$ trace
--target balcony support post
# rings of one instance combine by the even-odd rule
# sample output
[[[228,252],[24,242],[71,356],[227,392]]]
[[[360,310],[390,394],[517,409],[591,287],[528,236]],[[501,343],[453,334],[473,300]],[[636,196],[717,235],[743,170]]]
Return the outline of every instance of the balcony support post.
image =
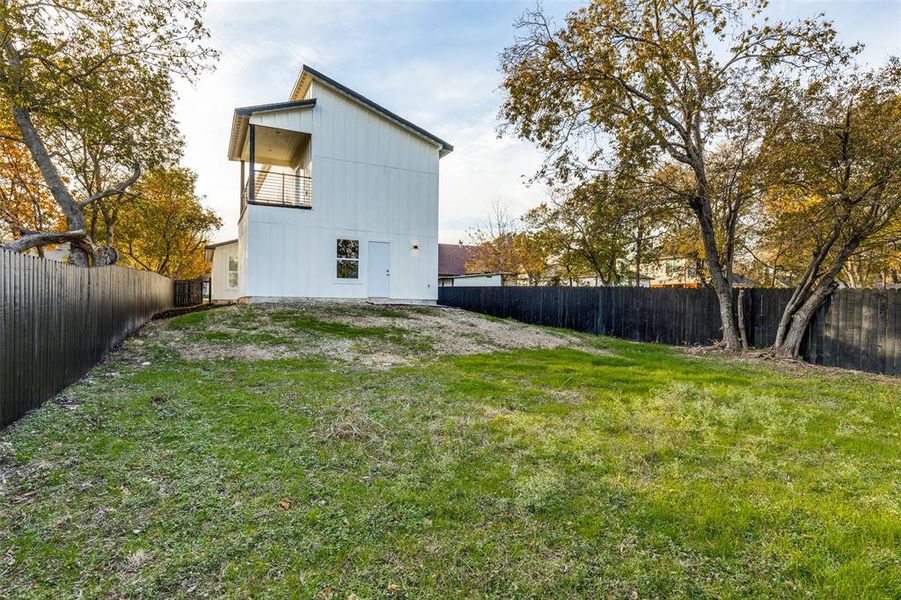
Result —
[[[249,178],[248,199],[249,203],[254,201],[255,191],[255,125],[251,124],[249,127],[249,157],[250,169]]]

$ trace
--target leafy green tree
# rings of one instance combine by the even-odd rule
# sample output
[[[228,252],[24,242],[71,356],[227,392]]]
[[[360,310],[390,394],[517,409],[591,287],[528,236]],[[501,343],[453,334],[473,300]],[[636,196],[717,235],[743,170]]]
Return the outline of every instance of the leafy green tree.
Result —
[[[642,265],[656,257],[668,215],[667,205],[652,195],[653,191],[626,169],[615,172],[603,173],[579,183],[567,191],[558,193],[559,199],[544,203],[525,214],[524,220],[535,238],[543,239],[555,263],[567,266],[563,270],[570,283],[582,276],[592,276],[605,285],[619,284],[629,280],[639,286]]]
[[[545,202],[525,213],[522,218],[524,226],[532,238],[541,248],[549,263],[548,278],[550,284],[555,285],[567,284],[572,285],[580,278],[589,274],[590,270],[578,249],[577,237],[569,225],[570,221],[561,219],[558,204]]]

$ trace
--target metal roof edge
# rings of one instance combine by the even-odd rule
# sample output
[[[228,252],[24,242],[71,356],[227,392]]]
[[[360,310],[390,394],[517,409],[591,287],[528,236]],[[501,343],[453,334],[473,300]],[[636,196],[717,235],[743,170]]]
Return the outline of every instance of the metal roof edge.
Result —
[[[238,242],[238,239],[234,239],[232,240],[224,241],[211,244],[209,244],[204,248],[209,249],[213,249],[217,247],[233,244]]]
[[[241,116],[248,116],[257,113],[297,108],[313,107],[316,103],[316,98],[296,101],[290,101],[249,106],[245,107],[239,107],[235,109],[235,113]]]

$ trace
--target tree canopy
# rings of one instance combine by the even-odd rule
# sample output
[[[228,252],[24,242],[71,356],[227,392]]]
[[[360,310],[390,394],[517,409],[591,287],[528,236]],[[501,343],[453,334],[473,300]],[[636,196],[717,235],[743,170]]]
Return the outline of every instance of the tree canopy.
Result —
[[[207,269],[203,254],[209,235],[223,223],[214,212],[203,207],[195,192],[196,174],[185,168],[158,168],[148,172],[133,189],[134,197],[122,203],[116,246],[123,255],[124,263],[177,279],[191,279],[203,275]]]
[[[52,243],[71,242],[73,263],[85,265],[114,263],[118,256],[112,246],[100,246],[90,235],[87,215],[97,202],[106,206],[125,195],[138,179],[142,169],[169,162],[180,153],[180,139],[172,114],[173,84],[176,77],[191,80],[210,65],[216,53],[202,44],[208,35],[201,18],[205,3],[199,0],[165,0],[135,3],[124,0],[48,0],[38,3],[4,2],[0,17],[3,44],[0,65],[0,98],[16,131],[7,138],[26,147],[61,214],[63,227],[51,229],[18,228],[17,238],[6,247],[19,251]]]
[[[895,236],[901,199],[901,61],[893,57],[884,68],[873,71],[860,71],[793,87],[783,94],[764,140],[761,155],[768,166],[768,194],[764,206],[777,237],[791,236],[801,241],[800,271],[794,278],[795,290],[777,331],[777,344],[796,352],[810,317],[836,285],[843,270],[854,266],[849,260],[873,249],[874,244],[884,245]]]
[[[648,182],[665,191],[658,198],[677,199],[693,218],[712,286],[718,295],[725,347],[740,348],[733,289],[735,256],[747,241],[742,237],[753,224],[752,208],[765,191],[760,150],[767,127],[773,123],[768,113],[805,82],[830,80],[838,69],[849,64],[858,48],[839,45],[832,24],[820,18],[792,22],[770,21],[762,15],[767,2],[755,0],[595,0],[569,14],[559,28],[539,10],[529,12],[517,23],[518,39],[500,56],[505,98],[501,112],[506,130],[535,143],[546,152],[547,160],[537,175],[553,182],[586,179],[616,163],[647,165]]]

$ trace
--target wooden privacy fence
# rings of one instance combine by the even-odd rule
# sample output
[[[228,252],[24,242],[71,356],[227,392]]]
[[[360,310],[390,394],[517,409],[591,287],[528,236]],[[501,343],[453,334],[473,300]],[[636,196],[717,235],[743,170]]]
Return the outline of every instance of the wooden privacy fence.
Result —
[[[182,307],[194,306],[203,303],[203,279],[194,279],[192,280],[174,280],[174,307]]]
[[[679,345],[706,345],[721,339],[719,309],[713,289],[607,287],[593,288],[571,287],[440,287],[438,303],[491,315],[536,324],[560,327],[632,340]],[[813,318],[801,348],[804,359],[815,364],[901,375],[901,290],[868,290],[854,289],[836,291]],[[772,345],[780,316],[791,294],[791,289],[748,289],[744,295],[745,324],[750,345],[759,349]]]
[[[61,389],[77,380],[102,358],[105,353],[149,320],[154,313],[171,308],[173,304],[173,281],[154,273],[119,267],[83,268],[0,250],[0,427],[5,426],[53,396]]]

